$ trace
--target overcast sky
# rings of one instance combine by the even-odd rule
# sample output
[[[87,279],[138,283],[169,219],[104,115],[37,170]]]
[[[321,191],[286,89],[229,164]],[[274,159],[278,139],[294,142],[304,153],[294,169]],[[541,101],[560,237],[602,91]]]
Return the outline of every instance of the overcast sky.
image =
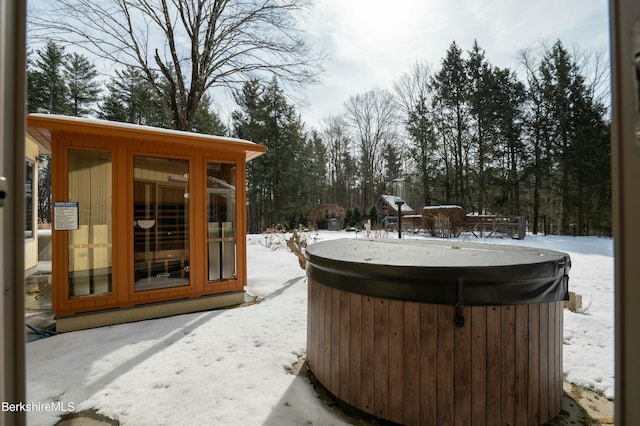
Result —
[[[559,38],[569,50],[575,46],[585,49],[605,50],[608,61],[609,35],[608,0],[394,0],[315,0],[315,6],[306,18],[306,30],[311,43],[329,55],[320,84],[310,87],[304,91],[307,105],[298,107],[308,127],[320,128],[320,120],[325,117],[342,113],[344,103],[349,97],[375,88],[392,89],[392,83],[418,61],[425,61],[437,70],[451,42],[455,40],[463,52],[470,50],[476,38],[491,64],[516,70],[518,50],[538,46],[542,43],[552,44]]]
[[[476,38],[491,65],[517,70],[518,65],[517,56],[521,49],[538,47],[543,43],[551,45],[559,38],[569,50],[575,47],[599,50],[609,55],[609,33],[608,0],[385,0],[314,0],[313,8],[305,14],[303,27],[310,43],[318,51],[323,50],[328,58],[324,63],[325,72],[320,76],[320,83],[305,89],[299,94],[291,93],[291,102],[303,101],[295,104],[308,128],[320,129],[321,120],[327,116],[342,114],[344,102],[350,97],[377,88],[392,90],[393,83],[417,61],[427,62],[436,70],[453,40],[466,54]],[[224,92],[213,93],[215,107],[225,120],[236,106]],[[41,7],[49,0],[29,0],[30,6]]]

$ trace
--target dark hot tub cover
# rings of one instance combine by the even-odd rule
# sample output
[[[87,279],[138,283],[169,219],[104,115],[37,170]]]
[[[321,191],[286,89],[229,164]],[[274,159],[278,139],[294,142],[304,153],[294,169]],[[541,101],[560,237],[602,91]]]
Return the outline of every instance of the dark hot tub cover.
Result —
[[[568,300],[568,274],[571,264],[569,254],[556,251],[518,246],[472,243],[453,241],[340,239],[315,243],[306,248],[307,274],[314,280],[324,285],[354,293],[390,299],[438,304],[475,306],[527,304],[564,300]]]

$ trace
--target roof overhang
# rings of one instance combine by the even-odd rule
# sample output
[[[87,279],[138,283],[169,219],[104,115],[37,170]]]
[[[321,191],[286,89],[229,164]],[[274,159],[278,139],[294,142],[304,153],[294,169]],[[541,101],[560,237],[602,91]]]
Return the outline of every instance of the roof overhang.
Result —
[[[27,134],[46,152],[51,152],[51,136],[54,131],[91,135],[96,135],[126,138],[182,145],[211,150],[245,154],[247,162],[265,153],[267,148],[263,145],[241,139],[200,134],[196,133],[124,123],[114,122],[104,120],[44,114],[28,114],[27,119]]]

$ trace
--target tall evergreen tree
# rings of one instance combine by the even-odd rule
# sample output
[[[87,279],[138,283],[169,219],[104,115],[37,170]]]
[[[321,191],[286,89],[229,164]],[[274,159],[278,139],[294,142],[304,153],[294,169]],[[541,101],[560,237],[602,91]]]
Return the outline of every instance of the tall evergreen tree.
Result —
[[[531,168],[534,181],[533,216],[534,233],[537,229],[538,215],[544,215],[551,226],[562,233],[587,232],[590,223],[606,233],[610,225],[610,211],[608,205],[610,190],[608,126],[605,120],[606,107],[594,97],[593,87],[587,83],[577,62],[558,40],[551,48],[545,48],[540,58],[536,60],[531,51],[522,52],[522,61],[527,71],[529,103],[528,129],[532,158]]]
[[[29,52],[27,75],[28,84],[27,91],[27,111],[33,113],[66,114],[70,112],[67,86],[64,79],[64,71],[66,56],[64,48],[49,40],[45,46],[35,52],[35,59],[32,52]],[[49,157],[43,157],[38,168],[38,219],[51,223],[51,162]]]
[[[112,80],[112,83],[108,84],[106,88],[108,93],[102,98],[102,102],[99,106],[97,114],[99,118],[106,120],[118,122],[130,122],[126,101],[116,90]]]
[[[408,152],[415,165],[418,184],[416,186],[420,191],[419,200],[424,205],[432,205],[433,195],[436,185],[436,172],[440,158],[436,155],[437,149],[431,98],[433,94],[431,82],[432,78],[430,67],[425,63],[417,63],[412,66],[410,71],[402,76],[394,85],[395,92],[405,116],[405,127],[410,140]]]
[[[314,130],[310,134],[308,138],[306,152],[303,159],[307,162],[307,171],[306,175],[307,179],[306,185],[308,189],[308,199],[311,208],[326,202],[328,198],[327,172],[328,158],[328,152],[327,147],[321,137],[320,133]]]
[[[494,73],[496,82],[493,95],[496,132],[496,147],[500,156],[498,182],[500,193],[497,198],[502,201],[498,206],[505,214],[514,215],[523,215],[521,200],[521,189],[522,171],[527,160],[527,155],[523,138],[525,91],[524,85],[519,81],[514,73],[507,69],[495,69]]]
[[[294,108],[286,102],[284,94],[276,79],[264,88],[257,79],[246,82],[242,91],[235,96],[239,109],[232,114],[235,136],[266,144],[267,150],[265,154],[248,164],[247,171],[248,189],[247,193],[248,201],[255,210],[257,218],[257,226],[261,229],[279,224],[297,227],[300,218],[306,218],[312,204],[309,189],[302,178],[306,172],[306,168],[309,164],[310,151],[304,135],[301,120]]]
[[[550,148],[554,153],[553,157],[560,172],[555,176],[558,183],[559,194],[553,194],[559,197],[560,205],[560,225],[563,233],[567,233],[569,229],[570,211],[569,198],[570,194],[569,183],[569,169],[570,153],[572,142],[572,118],[571,85],[580,83],[574,81],[577,71],[571,61],[571,57],[562,44],[558,40],[541,61],[540,72],[542,77],[544,98],[549,104],[551,116],[551,131]]]
[[[539,71],[539,63],[531,50],[523,50],[521,54],[521,62],[525,69],[527,77],[525,119],[524,131],[528,141],[526,148],[531,159],[524,172],[526,178],[533,179],[532,222],[532,232],[537,235],[541,219],[551,214],[551,204],[547,195],[551,180],[551,158],[552,152],[550,148],[550,126],[551,120],[550,105],[545,99],[542,78]],[[542,232],[548,232],[544,228]]]
[[[437,128],[443,147],[443,154],[446,158],[445,163],[446,197],[448,201],[464,204],[472,203],[466,188],[467,176],[468,153],[470,148],[468,119],[469,115],[467,99],[468,89],[468,78],[462,52],[456,43],[452,42],[442,62],[440,70],[434,77],[432,82],[434,89],[433,107],[436,111]]]
[[[436,155],[437,151],[436,136],[433,122],[432,113],[429,108],[425,98],[418,100],[414,108],[409,112],[406,125],[407,130],[413,142],[409,148],[409,152],[416,166],[419,185],[421,189],[421,201],[425,206],[431,205],[434,200],[434,193],[439,183],[437,181],[437,171],[441,158]]]
[[[172,128],[171,123],[170,112],[140,71],[133,68],[127,68],[123,70],[117,70],[115,75],[107,85],[107,92],[99,109],[98,116],[103,119],[166,128]]]
[[[573,116],[574,121],[574,140],[568,165],[571,185],[572,222],[576,225],[575,233],[586,236],[591,228],[604,233],[610,233],[611,223],[611,154],[609,125],[602,119],[605,115],[605,107],[591,96],[584,86],[574,86],[572,90],[575,109]]]
[[[27,107],[29,112],[45,112],[51,114],[66,114],[70,111],[68,99],[68,89],[65,83],[64,76],[65,62],[66,56],[64,47],[49,40],[44,47],[36,51],[36,58],[29,62],[31,65],[28,71],[28,86]]]
[[[388,187],[394,179],[397,179],[401,177],[401,168],[402,164],[401,159],[401,154],[400,150],[396,144],[389,142],[384,144],[382,151],[382,156],[384,160],[385,166],[385,170],[384,179],[385,187]]]
[[[467,176],[471,175],[475,177],[474,186],[467,189],[475,202],[471,205],[479,212],[483,212],[488,206],[488,191],[490,167],[496,155],[495,148],[495,120],[497,115],[495,94],[496,90],[496,85],[494,72],[489,63],[485,58],[485,54],[475,40],[466,62],[468,82],[469,86],[468,97],[470,123],[472,127],[471,132],[471,147],[474,158],[473,165],[467,172]]]
[[[211,111],[211,101],[209,96],[205,95],[201,104],[195,116],[193,131],[198,133],[222,136],[228,135],[228,130],[216,112]]]
[[[100,84],[96,79],[98,74],[94,65],[90,62],[86,56],[75,53],[67,55],[64,67],[64,77],[68,88],[69,102],[69,113],[74,116],[85,116],[90,114],[93,110],[92,105],[94,105],[100,91]]]

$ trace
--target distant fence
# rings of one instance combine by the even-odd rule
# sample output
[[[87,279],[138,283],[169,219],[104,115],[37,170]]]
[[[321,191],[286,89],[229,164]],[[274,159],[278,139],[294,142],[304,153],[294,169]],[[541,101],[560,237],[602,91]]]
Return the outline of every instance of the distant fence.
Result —
[[[473,235],[478,238],[497,236],[519,239],[524,239],[526,235],[526,219],[521,216],[475,215],[471,214],[467,215],[464,209],[460,206],[450,205],[444,206],[428,206],[423,209],[421,220],[421,227],[433,236],[447,238],[459,236],[463,232],[469,232]]]

